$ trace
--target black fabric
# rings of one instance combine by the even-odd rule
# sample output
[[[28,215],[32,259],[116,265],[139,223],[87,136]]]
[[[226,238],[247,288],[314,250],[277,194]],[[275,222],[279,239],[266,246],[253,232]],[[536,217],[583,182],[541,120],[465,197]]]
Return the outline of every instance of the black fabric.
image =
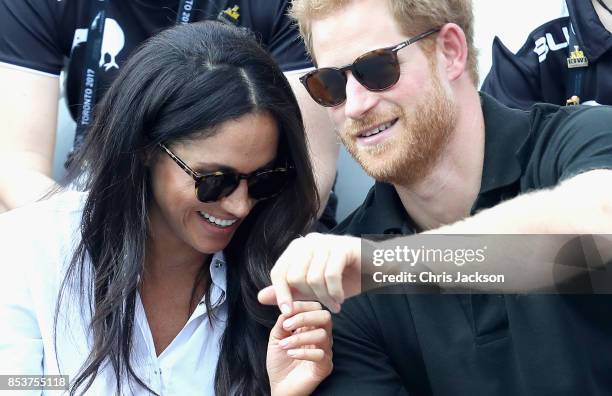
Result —
[[[388,295],[368,293],[347,300],[339,315],[334,315],[334,373],[316,390],[319,395],[612,395],[612,378],[609,374],[612,360],[612,296],[475,295]],[[576,174],[596,168],[612,169],[612,107],[563,107],[539,104],[529,112],[507,108],[486,94],[480,94],[485,118],[485,158],[480,192],[472,210],[472,214],[528,191],[551,187]],[[418,231],[391,184],[376,183],[361,206],[333,231],[339,234],[411,234]]]
[[[612,106],[612,35],[601,23],[590,0],[566,0],[570,16],[553,20],[535,29],[528,37],[524,45],[515,55],[496,37],[493,44],[493,62],[492,67],[483,83],[481,90],[489,94],[508,106],[521,109],[527,109],[535,103],[541,102],[565,105],[567,98],[567,84],[574,84],[567,66],[570,21],[574,28],[579,48],[589,60],[589,66],[585,68],[582,83],[581,103],[593,102]]]
[[[0,62],[58,75],[67,63],[67,99],[73,118],[77,115],[78,92],[81,83],[85,43],[88,25],[89,0],[0,0]],[[107,22],[105,26],[105,40],[103,45],[107,50],[100,67],[97,95],[98,99],[102,96],[131,52],[141,43],[155,33],[175,24],[179,0],[109,0],[107,7]],[[296,27],[287,15],[289,0],[199,0],[193,21],[216,19],[220,12],[238,5],[239,17],[236,25],[252,30],[285,71],[297,70],[311,66]]]
[[[333,188],[332,189],[325,208],[318,221],[315,225],[313,231],[321,233],[327,233],[337,226],[336,213],[337,211],[338,199]]]

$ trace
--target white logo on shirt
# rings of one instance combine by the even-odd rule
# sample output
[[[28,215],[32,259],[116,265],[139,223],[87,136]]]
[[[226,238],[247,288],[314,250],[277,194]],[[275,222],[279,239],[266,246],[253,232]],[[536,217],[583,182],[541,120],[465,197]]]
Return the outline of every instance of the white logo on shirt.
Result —
[[[122,50],[125,44],[125,35],[117,21],[111,18],[105,18],[104,32],[101,50],[99,66],[104,68],[105,72],[113,68],[119,69],[119,66],[116,62],[116,57]],[[88,29],[76,29],[72,45],[72,52],[80,44],[87,41]]]
[[[551,33],[547,33],[542,37],[537,38],[535,41],[535,46],[534,51],[539,57],[539,62],[542,63],[547,57],[549,51],[557,51],[568,47],[569,43],[569,36],[568,27],[563,27],[562,30],[566,40],[566,42],[556,43]]]

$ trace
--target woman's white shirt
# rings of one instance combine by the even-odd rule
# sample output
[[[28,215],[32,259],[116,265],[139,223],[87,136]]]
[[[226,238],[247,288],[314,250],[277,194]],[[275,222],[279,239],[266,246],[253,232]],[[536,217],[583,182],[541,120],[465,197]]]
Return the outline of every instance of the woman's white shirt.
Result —
[[[63,374],[74,380],[88,355],[93,341],[88,327],[91,317],[88,308],[80,306],[80,292],[73,287],[68,287],[63,297],[57,325],[57,351],[54,345],[54,315],[61,283],[80,237],[79,228],[86,193],[68,191],[41,202],[0,215],[0,374],[21,375]],[[132,363],[136,373],[152,390],[162,395],[214,395],[214,378],[227,317],[226,288],[226,266],[222,253],[216,253],[211,261],[210,270],[212,282],[211,297],[215,319],[211,324],[203,300],[197,307],[181,331],[160,355],[156,356],[153,340],[140,297],[137,296],[133,334]],[[87,394],[106,395],[115,394],[115,375],[106,365],[99,373]],[[123,377],[124,394],[150,394],[132,381],[129,386]],[[59,394],[63,392],[37,390],[28,394]]]

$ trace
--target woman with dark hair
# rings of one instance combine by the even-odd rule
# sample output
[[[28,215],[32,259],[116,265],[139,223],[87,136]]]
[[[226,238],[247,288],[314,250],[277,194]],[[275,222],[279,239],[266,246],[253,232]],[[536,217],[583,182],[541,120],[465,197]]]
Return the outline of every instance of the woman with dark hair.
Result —
[[[309,394],[331,370],[331,316],[318,303],[304,302],[294,306],[289,315],[257,303],[256,292],[270,283],[270,269],[289,243],[310,227],[317,211],[318,200],[298,105],[284,76],[267,53],[246,32],[214,21],[171,28],[150,39],[130,58],[100,104],[84,149],[75,162],[70,177],[84,190],[62,192],[32,206],[15,210],[0,217],[1,248],[0,313],[0,374],[68,374],[70,393],[119,394]]]

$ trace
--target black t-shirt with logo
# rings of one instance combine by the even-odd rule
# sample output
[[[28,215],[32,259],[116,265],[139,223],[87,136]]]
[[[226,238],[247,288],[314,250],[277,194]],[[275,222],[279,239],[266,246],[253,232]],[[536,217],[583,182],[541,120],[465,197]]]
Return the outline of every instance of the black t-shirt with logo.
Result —
[[[515,54],[505,47],[497,37],[493,44],[493,65],[482,86],[482,91],[491,95],[506,105],[515,108],[527,109],[535,103],[541,102],[565,105],[568,98],[573,95],[580,95],[581,103],[595,105],[612,105],[612,35],[602,24],[590,0],[567,0],[569,16],[553,20],[539,27],[532,32],[521,49]],[[570,73],[567,60],[574,48],[570,48],[570,37],[572,25],[575,33],[576,44],[589,61],[589,67],[582,68],[581,93],[575,92],[575,76]]]
[[[90,19],[90,5],[93,0],[0,0],[0,62],[57,76],[66,67],[66,94],[72,117],[76,118],[78,110],[77,106],[83,72],[84,57]],[[105,25],[99,65],[97,92],[98,99],[105,92],[132,51],[147,38],[158,32],[175,24],[179,0],[107,0]],[[232,15],[237,16],[235,23],[254,32],[263,45],[273,56],[284,71],[303,69],[311,66],[296,28],[287,14],[289,0],[198,0],[191,21],[216,20],[220,12],[233,9]]]

